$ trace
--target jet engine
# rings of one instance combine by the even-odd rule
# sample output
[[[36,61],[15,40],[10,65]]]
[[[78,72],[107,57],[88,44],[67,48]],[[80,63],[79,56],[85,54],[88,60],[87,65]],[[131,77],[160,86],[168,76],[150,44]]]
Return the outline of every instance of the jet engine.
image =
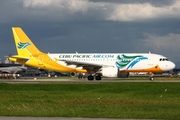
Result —
[[[129,77],[129,72],[120,72],[119,69],[118,69],[114,67],[105,67],[107,68],[102,68],[101,71],[102,75],[106,77],[112,77],[125,78]]]
[[[77,73],[76,72],[72,72],[71,71],[70,76],[73,77],[77,76]]]

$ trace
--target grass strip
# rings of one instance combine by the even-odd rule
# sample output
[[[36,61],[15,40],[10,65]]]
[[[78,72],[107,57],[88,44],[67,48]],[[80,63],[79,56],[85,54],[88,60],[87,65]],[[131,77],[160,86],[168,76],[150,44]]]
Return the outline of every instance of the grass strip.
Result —
[[[152,82],[125,83],[71,83],[45,84],[41,83],[37,84],[12,84],[0,83],[0,116],[35,116],[39,117],[41,116],[68,117],[79,117],[102,118],[123,118],[146,119],[179,119],[180,113],[179,111],[180,107],[180,83],[174,83]]]

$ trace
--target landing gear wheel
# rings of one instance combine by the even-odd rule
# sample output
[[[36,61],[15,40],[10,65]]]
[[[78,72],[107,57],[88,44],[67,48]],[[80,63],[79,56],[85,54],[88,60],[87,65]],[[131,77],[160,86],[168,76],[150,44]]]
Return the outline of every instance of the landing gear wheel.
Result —
[[[86,78],[90,81],[94,80],[94,76],[90,75]]]
[[[154,81],[154,77],[150,77],[150,81]]]
[[[101,80],[102,78],[102,77],[98,75],[98,76],[95,77],[96,80]]]

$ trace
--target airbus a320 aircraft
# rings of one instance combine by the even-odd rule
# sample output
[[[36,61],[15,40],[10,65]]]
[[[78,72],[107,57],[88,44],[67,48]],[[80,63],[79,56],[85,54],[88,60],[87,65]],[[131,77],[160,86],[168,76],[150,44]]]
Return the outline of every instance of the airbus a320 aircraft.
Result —
[[[158,72],[163,72],[171,70],[175,68],[175,64],[167,59],[167,58],[161,55],[148,53],[85,53],[81,54],[77,53],[72,54],[68,53],[59,53],[53,54],[41,52],[33,43],[23,31],[20,27],[13,27],[12,30],[18,55],[11,56],[9,59],[12,61],[21,63],[22,64],[35,67],[41,69],[50,70],[58,72],[67,72],[72,73],[71,76],[74,73],[85,73],[87,76],[88,80],[101,80],[103,76],[106,77],[127,77],[129,76],[129,72],[147,72],[151,73]],[[154,80],[153,73],[150,77],[150,80]]]
[[[0,67],[0,73],[11,73],[16,74],[17,72],[24,71],[28,68],[24,66],[10,66],[8,67]]]

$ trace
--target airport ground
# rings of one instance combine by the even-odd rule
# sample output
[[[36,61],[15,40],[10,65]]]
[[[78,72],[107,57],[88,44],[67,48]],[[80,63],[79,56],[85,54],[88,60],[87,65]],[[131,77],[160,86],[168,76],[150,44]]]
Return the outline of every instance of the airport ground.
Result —
[[[67,117],[71,120],[72,117],[75,117],[74,120],[82,118],[103,118],[101,119],[108,118],[112,119],[117,118],[121,118],[125,119],[129,118],[140,119],[178,119],[180,114],[179,112],[180,104],[179,94],[178,91],[180,91],[180,78],[160,77],[155,79],[155,81],[149,81],[148,77],[136,78],[138,77],[133,78],[133,77],[126,79],[118,79],[106,78],[101,81],[89,81],[85,79],[81,79],[66,77],[60,78],[47,78],[49,79],[41,78],[24,78],[18,79],[0,80],[0,97],[1,95],[0,104],[0,116],[23,116],[28,120],[38,120],[42,117],[49,117],[46,119],[51,119],[52,115],[54,120],[59,119],[67,119],[63,117]],[[40,118],[36,118],[35,116],[40,117]],[[8,120],[12,118],[10,117]]]
[[[117,119],[103,118],[70,118],[56,117],[0,117],[0,120],[125,120],[123,119]],[[137,119],[124,119],[127,120],[139,120]],[[148,120],[149,119],[145,119],[143,120]],[[142,120],[144,119],[140,119]]]
[[[55,82],[180,82],[180,76],[178,75],[171,76],[163,75],[164,76],[160,75],[156,75],[154,79],[154,81],[150,81],[148,75],[142,75],[140,76],[131,76],[127,78],[103,78],[103,79],[99,81],[99,80],[88,81],[87,78],[78,79],[78,77],[72,77],[66,76],[54,77],[42,76],[44,77],[37,76],[33,76],[29,77],[29,76],[17,78],[15,80],[13,77],[5,78],[0,78],[0,82],[18,83],[22,82],[27,83],[32,83],[43,82],[41,83],[48,82],[50,83]]]
[[[100,118],[69,118],[55,117],[0,117],[0,120],[116,120],[118,119],[114,119]],[[133,119],[125,119],[128,120],[135,120]],[[120,120],[119,118],[118,120]]]

